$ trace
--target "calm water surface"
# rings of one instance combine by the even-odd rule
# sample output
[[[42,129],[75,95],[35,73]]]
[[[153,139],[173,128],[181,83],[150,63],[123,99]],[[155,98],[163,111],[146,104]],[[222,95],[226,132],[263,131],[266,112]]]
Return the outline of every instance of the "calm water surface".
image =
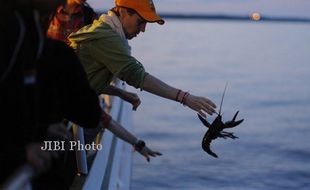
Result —
[[[132,190],[163,190],[167,189],[184,190],[206,190],[210,189],[225,190],[235,189],[242,190],[276,190],[291,189],[305,190],[310,188],[310,56],[310,24],[286,23],[226,22],[200,21],[180,21],[168,20],[164,26],[152,24],[147,26],[147,32],[131,41],[133,55],[137,57],[145,66],[146,70],[170,84],[196,94],[208,97],[219,105],[221,97],[226,81],[229,82],[223,106],[224,120],[230,120],[236,111],[240,110],[239,117],[246,119],[241,125],[231,130],[240,138],[236,140],[226,140],[220,139],[213,142],[212,149],[220,156],[217,160],[201,150],[201,140],[206,130],[197,118],[194,112],[178,103],[163,99],[147,93],[131,89],[139,94],[142,100],[142,104],[134,114],[135,128],[135,133],[147,142],[149,146],[164,153],[162,157],[153,159],[148,163],[139,155],[135,154],[133,161]]]

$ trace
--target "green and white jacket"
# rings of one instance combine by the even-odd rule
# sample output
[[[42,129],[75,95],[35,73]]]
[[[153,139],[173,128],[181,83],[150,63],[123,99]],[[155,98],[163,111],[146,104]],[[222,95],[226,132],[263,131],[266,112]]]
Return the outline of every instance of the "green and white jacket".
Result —
[[[142,64],[133,57],[131,56],[130,47],[126,38],[120,22],[117,16],[110,10],[107,15],[105,14],[101,15],[99,19],[94,21],[93,24],[85,26],[75,33],[73,33],[67,38],[71,41],[71,45],[75,50],[87,74],[91,87],[95,90],[97,94],[101,94],[102,90],[111,82],[113,75],[124,81],[130,85],[142,89],[144,78],[147,74]]]

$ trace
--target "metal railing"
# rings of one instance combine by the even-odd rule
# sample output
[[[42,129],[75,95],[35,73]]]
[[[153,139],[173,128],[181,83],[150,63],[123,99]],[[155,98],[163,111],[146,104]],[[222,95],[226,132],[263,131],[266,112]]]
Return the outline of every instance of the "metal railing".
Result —
[[[106,130],[102,138],[100,143],[104,145],[102,150],[97,152],[96,156],[91,167],[88,175],[83,186],[83,190],[91,190],[95,189],[108,190],[126,190],[130,189],[131,165],[132,155],[131,146],[123,141],[117,138],[110,132]],[[115,120],[124,126],[128,131],[132,131],[132,121],[130,105],[115,97],[113,100],[113,105],[110,113],[114,120]]]
[[[77,170],[78,174],[88,174],[87,157],[85,149],[79,150],[76,149],[75,152],[76,152]],[[72,123],[73,135],[75,142],[81,141],[79,142],[84,145],[85,144],[84,133],[84,129],[81,127],[77,125]]]

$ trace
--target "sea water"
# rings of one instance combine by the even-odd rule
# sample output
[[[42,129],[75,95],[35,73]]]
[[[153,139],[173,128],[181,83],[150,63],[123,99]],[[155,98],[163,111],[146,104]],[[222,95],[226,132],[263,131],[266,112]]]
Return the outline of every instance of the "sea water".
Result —
[[[310,23],[300,23],[254,22],[223,21],[167,20],[165,25],[148,24],[145,33],[140,33],[138,38],[130,41],[132,48],[132,54],[143,63],[147,71],[169,84],[196,95],[205,96],[209,98],[219,106],[224,87],[227,81],[228,85],[223,104],[223,120],[230,120],[238,109],[240,111],[238,117],[246,119],[241,125],[228,131],[234,132],[240,139],[217,139],[212,142],[211,148],[220,158],[214,158],[204,152],[201,148],[201,140],[207,129],[198,119],[195,113],[188,108],[176,102],[160,98],[144,91],[131,90],[139,94],[142,104],[134,114],[135,134],[140,138],[145,140],[148,146],[163,153],[161,157],[153,158],[149,164],[138,154],[134,153],[131,190],[164,190],[168,189],[183,190],[259,190],[281,190],[285,189],[304,190],[310,190]],[[216,116],[210,116],[210,123]]]

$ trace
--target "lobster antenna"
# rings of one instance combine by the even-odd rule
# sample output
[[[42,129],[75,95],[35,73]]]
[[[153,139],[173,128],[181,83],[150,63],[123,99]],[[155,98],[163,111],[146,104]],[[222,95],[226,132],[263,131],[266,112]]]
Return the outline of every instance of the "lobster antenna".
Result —
[[[219,116],[221,113],[221,111],[224,97],[228,83],[228,80],[225,85],[224,92],[223,92],[221,101],[220,105]]]

